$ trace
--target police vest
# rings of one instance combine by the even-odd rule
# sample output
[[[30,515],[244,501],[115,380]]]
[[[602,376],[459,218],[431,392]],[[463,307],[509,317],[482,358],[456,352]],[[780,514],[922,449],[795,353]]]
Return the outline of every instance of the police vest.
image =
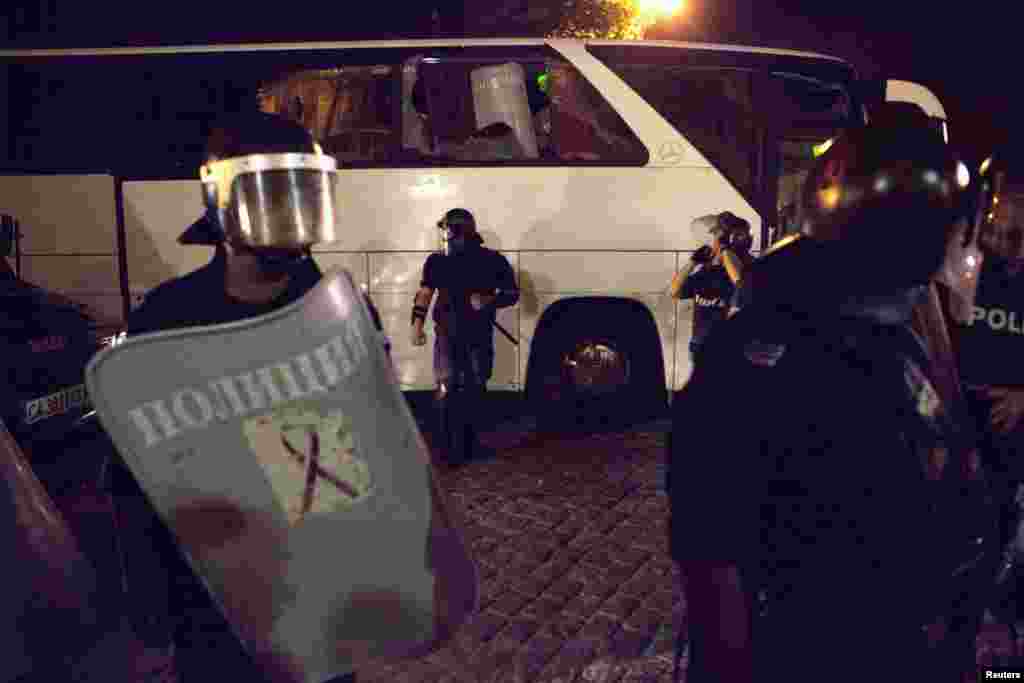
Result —
[[[970,324],[958,328],[961,373],[965,381],[978,384],[1005,385],[1024,385],[1024,365],[1021,361],[1021,353],[1024,349],[1024,273],[1011,278],[995,267],[986,267],[981,274]]]

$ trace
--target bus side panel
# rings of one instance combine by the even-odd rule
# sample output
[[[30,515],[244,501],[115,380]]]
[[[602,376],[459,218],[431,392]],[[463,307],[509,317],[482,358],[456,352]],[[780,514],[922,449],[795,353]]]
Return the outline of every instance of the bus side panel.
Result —
[[[112,328],[121,324],[123,315],[119,278],[115,194],[115,181],[111,175],[80,175],[0,176],[0,212],[12,215],[20,224],[22,278],[30,283],[59,293],[86,306],[99,322]]]
[[[148,181],[124,182],[122,188],[124,205],[128,279],[134,305],[146,291],[167,280],[184,274],[203,266],[213,257],[212,248],[201,246],[183,246],[176,242],[181,233],[203,213],[198,181]]]
[[[749,221],[756,236],[760,233],[760,218],[751,210],[738,192],[714,169],[697,167],[666,168],[608,167],[489,167],[469,168],[347,170],[339,172],[338,195],[341,208],[340,240],[321,248],[330,251],[432,251],[438,247],[437,220],[450,208],[463,207],[473,212],[487,246],[501,250],[569,250],[592,249],[639,250],[696,250],[701,244],[689,228],[692,221],[699,216],[729,210]]]

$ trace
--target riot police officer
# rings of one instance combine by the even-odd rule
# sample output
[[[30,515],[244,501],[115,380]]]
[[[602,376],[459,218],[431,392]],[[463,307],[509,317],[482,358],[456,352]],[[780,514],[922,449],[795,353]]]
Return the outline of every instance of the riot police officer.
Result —
[[[200,170],[206,212],[179,237],[180,244],[213,246],[216,252],[209,264],[182,277],[167,281],[151,291],[126,322],[128,335],[227,323],[266,314],[298,300],[323,277],[310,252],[312,244],[333,239],[335,228],[334,159],[322,154],[307,130],[285,118],[258,112],[248,112],[225,118],[215,126],[207,142],[206,159]],[[187,681],[225,678],[253,680],[273,679],[272,662],[254,663],[242,650],[226,622],[177,550],[174,540],[147,503],[145,496],[122,462],[111,468],[124,545],[128,591],[136,629],[158,661],[160,652],[172,653],[177,673]],[[379,330],[381,321],[368,297],[365,301]],[[355,681],[354,673],[343,680]]]
[[[441,411],[441,434],[445,441],[446,457],[451,464],[462,464],[480,449],[474,424],[479,405],[493,370],[494,356],[494,331],[497,309],[514,305],[518,301],[519,291],[511,265],[501,253],[482,246],[483,240],[477,229],[475,218],[468,210],[457,208],[447,212],[437,224],[444,245],[441,253],[431,254],[424,265],[421,286],[415,297],[411,318],[412,344],[421,346],[427,343],[423,325],[435,292],[439,295],[432,314],[435,325],[434,368]]]
[[[1021,616],[1020,589],[1024,574],[1021,568],[1024,540],[1022,506],[1024,502],[1024,374],[1021,363],[1021,353],[1024,349],[1024,157],[1021,145],[1009,145],[983,164],[981,176],[983,187],[979,243],[983,256],[983,266],[975,280],[977,289],[972,301],[948,297],[956,322],[953,333],[969,408],[981,439],[981,454],[991,478],[1000,511],[1000,543],[1002,564],[997,573],[997,595],[988,605],[1016,636],[1014,625]]]
[[[681,566],[689,606],[691,649],[689,681],[815,680],[894,680],[908,674],[926,674],[931,661],[923,628],[941,597],[941,583],[950,575],[948,539],[936,531],[926,466],[937,450],[949,446],[943,407],[927,374],[928,356],[908,324],[922,290],[939,269],[962,221],[962,184],[957,179],[955,160],[939,137],[922,128],[896,125],[849,130],[816,163],[802,191],[801,233],[782,239],[748,269],[752,296],[746,307],[711,331],[702,361],[674,405],[669,477],[672,555]]]

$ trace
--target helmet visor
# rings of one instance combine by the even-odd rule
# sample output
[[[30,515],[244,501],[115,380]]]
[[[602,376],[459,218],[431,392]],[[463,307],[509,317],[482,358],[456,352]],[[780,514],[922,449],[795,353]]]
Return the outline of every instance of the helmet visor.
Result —
[[[204,200],[207,207],[217,209],[225,224],[224,229],[232,239],[252,247],[302,248],[318,243],[335,241],[337,237],[336,161],[331,157],[318,154],[269,154],[247,156],[216,161],[201,167]]]

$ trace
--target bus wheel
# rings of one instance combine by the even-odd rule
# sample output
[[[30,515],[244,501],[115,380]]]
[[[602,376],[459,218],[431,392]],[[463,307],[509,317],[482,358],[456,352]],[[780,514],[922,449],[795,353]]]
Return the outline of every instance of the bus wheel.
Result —
[[[542,316],[531,348],[527,376],[526,397],[531,410],[537,417],[538,429],[543,432],[597,432],[618,430],[654,416],[665,409],[667,401],[661,343],[653,317],[645,306],[638,301],[609,297],[582,297],[557,301]]]

